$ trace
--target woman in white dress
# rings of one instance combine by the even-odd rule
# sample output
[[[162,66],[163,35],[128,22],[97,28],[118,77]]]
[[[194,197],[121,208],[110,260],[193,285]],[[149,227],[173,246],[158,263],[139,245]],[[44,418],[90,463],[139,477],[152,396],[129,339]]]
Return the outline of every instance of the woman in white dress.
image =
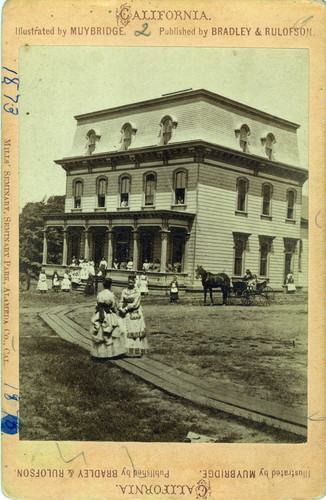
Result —
[[[91,319],[91,332],[93,344],[91,351],[91,355],[96,358],[113,358],[125,354],[126,350],[126,343],[125,334],[121,326],[121,320],[117,314],[117,303],[115,295],[110,290],[112,282],[112,279],[105,279],[103,283],[104,290],[99,293],[97,297],[97,304],[95,313]]]
[[[67,270],[65,271],[61,285],[61,290],[64,292],[70,292],[71,281],[70,278],[69,269],[65,269]]]
[[[48,288],[47,284],[47,280],[46,276],[45,271],[44,269],[41,269],[38,281],[37,290],[41,292],[42,293],[47,293]]]
[[[120,315],[122,319],[122,326],[126,336],[127,355],[132,356],[139,357],[147,353],[147,347],[146,328],[142,308],[140,303],[141,301],[141,295],[135,284],[135,275],[129,275],[128,280],[128,287],[123,290],[122,293],[119,308]]]

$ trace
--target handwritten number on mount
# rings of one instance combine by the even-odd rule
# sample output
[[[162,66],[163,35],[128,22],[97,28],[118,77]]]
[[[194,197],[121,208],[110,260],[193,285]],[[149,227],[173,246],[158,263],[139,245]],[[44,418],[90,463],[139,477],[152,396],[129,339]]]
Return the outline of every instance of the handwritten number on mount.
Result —
[[[7,76],[3,76],[2,84],[10,86],[15,85],[17,92],[19,89],[20,82],[19,78],[15,77],[12,78]],[[11,114],[16,115],[19,113],[18,108],[13,107],[10,103],[6,102],[3,106],[4,111]],[[2,95],[11,100],[14,104],[18,104],[18,100],[20,96],[20,94],[16,94],[16,97],[12,97],[6,94]],[[6,71],[14,74],[17,75],[17,72],[6,67],[3,67],[3,70],[7,70]]]
[[[142,26],[143,30],[141,31],[142,30],[137,30],[134,32],[135,36],[141,36],[139,35],[150,36],[152,32],[146,33],[146,29],[147,30],[149,25],[147,24],[149,23],[144,23]]]

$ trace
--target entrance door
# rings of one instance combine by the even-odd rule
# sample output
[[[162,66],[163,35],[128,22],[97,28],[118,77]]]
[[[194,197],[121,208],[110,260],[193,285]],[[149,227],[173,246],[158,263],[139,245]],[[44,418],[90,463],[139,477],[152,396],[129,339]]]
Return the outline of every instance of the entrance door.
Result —
[[[76,229],[74,229],[69,231],[68,246],[68,263],[71,263],[73,256],[77,259],[79,259],[81,255],[81,235],[80,230]]]
[[[287,276],[292,270],[292,263],[293,253],[285,253],[285,257],[284,274],[284,284],[286,281]]]
[[[104,255],[105,234],[104,232],[103,232],[97,232],[93,234],[93,259],[96,266],[98,266],[101,260]]]
[[[154,234],[153,230],[146,229],[142,229],[140,233],[140,246],[141,264],[143,264],[146,260],[149,262],[153,262],[154,239]]]
[[[122,262],[127,262],[129,258],[130,236],[130,229],[128,228],[121,228],[123,229],[119,229],[116,233],[115,242],[115,253],[114,258],[116,258],[120,264]]]

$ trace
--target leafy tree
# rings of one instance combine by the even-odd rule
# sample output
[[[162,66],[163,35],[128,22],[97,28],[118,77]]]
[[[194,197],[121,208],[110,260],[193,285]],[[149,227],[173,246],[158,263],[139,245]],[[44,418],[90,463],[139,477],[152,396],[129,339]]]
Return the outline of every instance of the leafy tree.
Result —
[[[39,202],[30,202],[25,205],[20,215],[19,226],[20,256],[20,273],[28,273],[36,277],[42,264],[44,215],[52,213],[60,213],[64,212],[64,196],[50,196],[47,200],[43,199]],[[47,231],[48,251],[48,263],[60,264],[62,256],[62,229],[51,227]]]

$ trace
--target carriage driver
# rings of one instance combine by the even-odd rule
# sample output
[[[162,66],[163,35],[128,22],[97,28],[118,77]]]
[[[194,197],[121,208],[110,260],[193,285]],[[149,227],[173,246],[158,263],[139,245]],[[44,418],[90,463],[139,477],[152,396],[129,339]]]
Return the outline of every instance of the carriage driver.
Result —
[[[248,268],[244,277],[243,280],[247,285],[248,288],[252,290],[256,290],[257,281],[257,275],[252,273]]]

